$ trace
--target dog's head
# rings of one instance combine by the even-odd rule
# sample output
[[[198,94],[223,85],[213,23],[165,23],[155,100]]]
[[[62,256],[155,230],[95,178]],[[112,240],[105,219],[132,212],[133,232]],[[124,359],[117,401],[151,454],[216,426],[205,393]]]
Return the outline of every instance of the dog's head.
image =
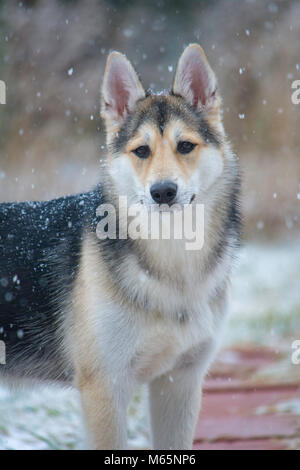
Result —
[[[165,94],[151,94],[146,93],[134,69],[125,56],[117,52],[113,52],[108,56],[102,91],[102,116],[105,120],[109,153],[108,169],[118,193],[127,196],[131,203],[141,202],[147,206],[153,204],[188,204],[201,199],[204,193],[215,183],[222,173],[224,165],[223,143],[224,133],[220,115],[220,100],[217,90],[216,78],[201,47],[195,43],[186,48],[179,60],[171,93]]]

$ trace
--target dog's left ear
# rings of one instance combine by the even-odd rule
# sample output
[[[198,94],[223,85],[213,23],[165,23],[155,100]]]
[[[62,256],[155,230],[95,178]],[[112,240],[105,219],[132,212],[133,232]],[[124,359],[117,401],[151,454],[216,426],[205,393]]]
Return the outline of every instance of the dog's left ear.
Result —
[[[195,109],[200,110],[204,109],[211,110],[219,106],[219,99],[216,92],[217,88],[217,81],[215,75],[210,66],[203,50],[198,44],[190,44],[184,51],[179,60],[176,71],[172,90],[174,94],[182,95]]]
[[[102,89],[102,93],[101,114],[110,130],[118,128],[129,113],[133,110],[135,105],[138,100],[145,97],[145,92],[141,83],[134,69],[131,64],[124,55],[115,51],[108,56]]]

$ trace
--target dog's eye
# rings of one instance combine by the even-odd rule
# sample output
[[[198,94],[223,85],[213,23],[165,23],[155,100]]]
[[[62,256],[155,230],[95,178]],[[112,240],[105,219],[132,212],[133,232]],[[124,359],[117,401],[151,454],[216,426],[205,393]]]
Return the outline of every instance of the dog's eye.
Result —
[[[136,155],[140,158],[148,158],[150,154],[150,148],[148,145],[144,145],[139,147],[132,151]]]
[[[197,145],[193,143],[188,141],[180,141],[177,146],[177,151],[182,154],[186,154],[190,153],[195,147]]]

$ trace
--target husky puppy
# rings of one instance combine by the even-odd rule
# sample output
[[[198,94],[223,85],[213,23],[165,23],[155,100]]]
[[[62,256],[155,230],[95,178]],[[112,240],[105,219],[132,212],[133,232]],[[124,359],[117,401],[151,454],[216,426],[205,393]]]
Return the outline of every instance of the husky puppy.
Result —
[[[107,141],[107,155],[99,186],[90,192],[46,202],[0,203],[0,341],[5,344],[6,364],[0,365],[0,376],[9,381],[25,379],[68,382],[74,384],[80,392],[90,447],[96,449],[126,449],[126,412],[129,401],[138,386],[148,383],[153,444],[154,449],[191,449],[200,406],[202,381],[216,353],[226,316],[231,272],[240,232],[238,166],[223,129],[216,78],[200,45],[192,44],[185,49],[178,62],[171,93],[155,94],[145,91],[134,69],[124,55],[114,51],[109,55],[103,82],[101,113],[106,125]],[[118,236],[124,224],[118,205],[119,196],[125,197],[129,204],[140,203],[148,211],[153,206],[172,212],[172,204],[182,206],[200,204],[204,205],[204,243],[201,250],[186,250],[184,240],[147,239]],[[100,219],[97,210],[108,203],[116,207],[117,234],[115,238],[97,236],[96,231]]]

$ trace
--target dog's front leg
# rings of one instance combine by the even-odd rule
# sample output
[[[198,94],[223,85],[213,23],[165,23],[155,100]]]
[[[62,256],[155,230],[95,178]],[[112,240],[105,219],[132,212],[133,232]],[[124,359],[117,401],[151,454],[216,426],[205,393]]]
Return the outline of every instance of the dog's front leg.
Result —
[[[108,380],[103,378],[100,373],[95,373],[91,375],[80,377],[78,381],[78,387],[80,392],[85,422],[87,430],[89,448],[98,450],[113,449],[126,449],[126,413],[128,402],[125,390],[121,387],[117,388],[114,384],[110,384]]]
[[[172,449],[176,450],[192,448],[194,433],[201,406],[202,384],[204,376],[215,352],[216,346],[215,341],[210,341],[192,349],[190,352],[184,355],[179,363],[173,370],[166,374],[155,379],[150,385],[150,404],[153,444],[155,449]]]
[[[183,375],[177,372],[156,379],[150,386],[150,407],[151,413],[152,435],[154,449],[162,449],[166,450],[171,449],[175,450],[186,449],[191,449],[192,445],[195,428],[200,409],[201,401],[201,381],[191,376],[187,377],[186,373]]]

